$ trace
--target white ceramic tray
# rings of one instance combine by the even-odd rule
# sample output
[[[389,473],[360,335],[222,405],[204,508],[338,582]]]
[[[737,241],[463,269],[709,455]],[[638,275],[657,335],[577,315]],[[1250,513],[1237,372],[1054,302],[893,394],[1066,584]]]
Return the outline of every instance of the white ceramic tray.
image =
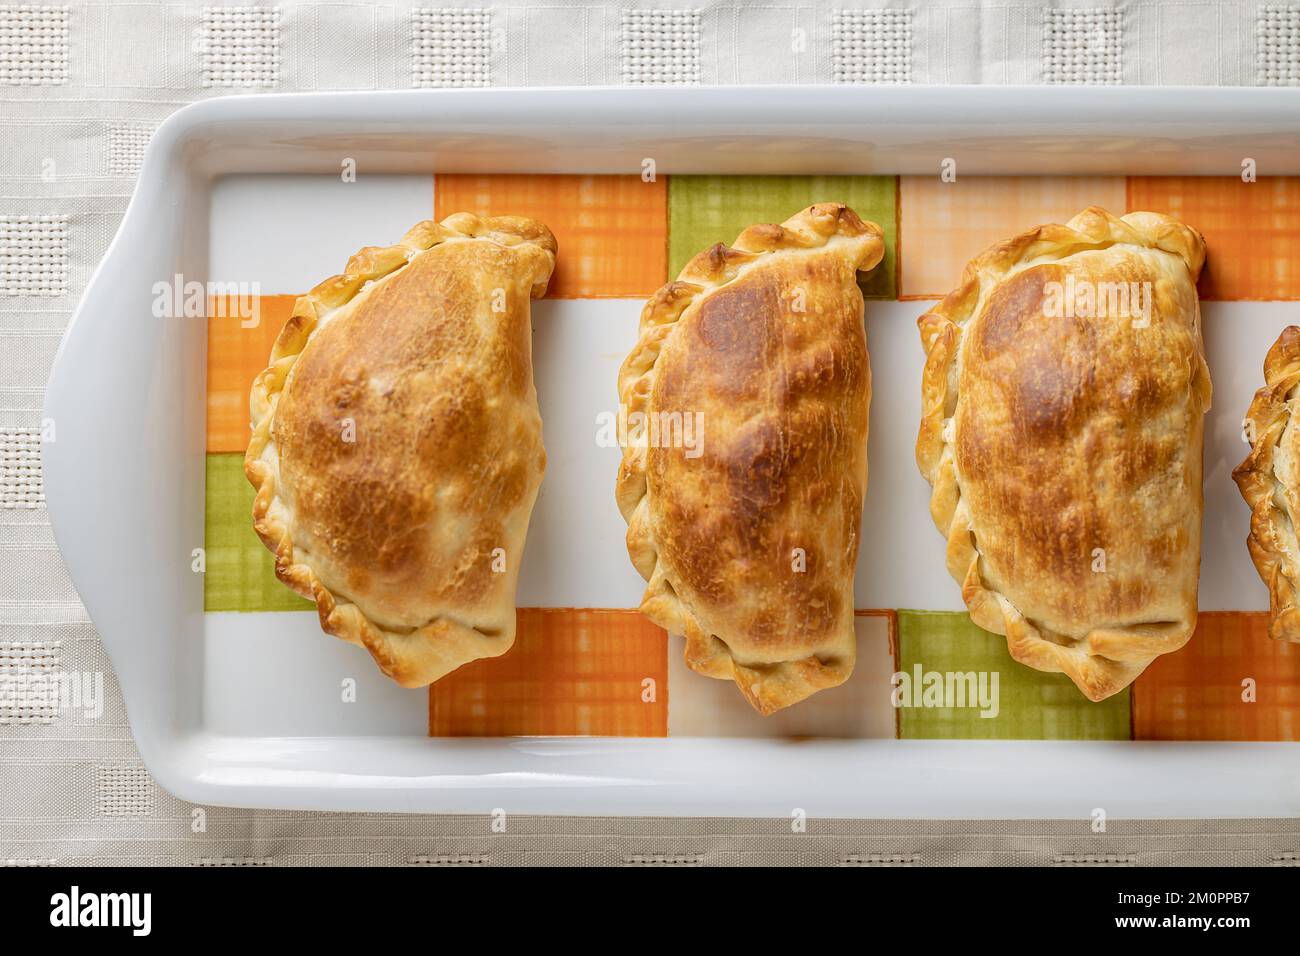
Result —
[[[319,702],[351,647],[320,636],[313,614],[204,614],[202,580],[190,571],[190,553],[203,539],[205,327],[202,320],[159,320],[151,314],[152,285],[161,277],[259,279],[259,269],[275,268],[276,292],[304,288],[336,269],[361,244],[385,244],[432,211],[431,172],[629,173],[653,156],[659,173],[936,174],[943,157],[960,156],[961,174],[1233,174],[1247,155],[1267,174],[1300,174],[1300,91],[1212,89],[802,88],[761,89],[490,90],[222,98],[181,109],[155,135],[126,218],[68,330],[50,379],[45,413],[57,423],[57,440],[44,448],[45,492],[61,552],[114,662],[142,756],[163,787],[196,803],[346,810],[617,814],[812,816],[1086,818],[1099,806],[1114,818],[1300,815],[1300,744],[907,741],[743,736],[754,721],[735,714],[729,686],[693,679],[714,691],[732,737],[432,739],[423,736],[426,696],[393,687],[363,661],[349,671],[363,681],[360,701],[345,714]],[[616,364],[633,340],[637,302],[569,299],[535,304],[537,377],[551,462],[521,568],[520,606],[635,607],[642,586],[626,559],[611,486],[618,453],[592,442],[594,415],[613,406]],[[961,609],[960,595],[943,570],[943,540],[928,521],[928,488],[913,463],[921,358],[914,322],[920,302],[869,302],[867,320],[875,376],[868,497],[856,594],[858,607]],[[1216,404],[1207,425],[1203,609],[1263,609],[1267,597],[1245,555],[1246,511],[1226,475],[1243,454],[1238,430],[1269,344],[1297,312],[1289,303],[1207,303],[1203,309]],[[814,700],[760,732],[845,732],[843,713],[816,709]],[[336,190],[341,157],[354,158],[363,176],[352,193]],[[866,666],[857,679],[887,688],[888,674]]]

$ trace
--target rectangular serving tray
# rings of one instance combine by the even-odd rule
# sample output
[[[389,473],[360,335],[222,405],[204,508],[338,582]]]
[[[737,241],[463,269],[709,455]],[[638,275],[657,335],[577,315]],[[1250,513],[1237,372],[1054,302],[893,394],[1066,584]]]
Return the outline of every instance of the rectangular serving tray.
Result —
[[[220,98],[183,108],[153,137],[125,220],[83,297],[54,363],[45,404],[58,438],[44,447],[45,492],[59,548],[114,663],[141,755],[161,785],[192,803],[324,810],[613,815],[791,816],[902,818],[1087,818],[1099,807],[1112,817],[1282,817],[1300,814],[1300,744],[711,738],[430,738],[405,730],[422,719],[424,694],[398,691],[357,662],[365,693],[346,720],[313,711],[300,690],[318,659],[357,651],[319,636],[310,615],[288,615],[284,641],[234,617],[205,614],[202,578],[190,566],[204,535],[205,323],[152,316],[153,284],[176,274],[204,282],[215,259],[238,254],[241,211],[280,201],[288,213],[270,246],[305,276],[326,276],[310,216],[346,220],[357,245],[396,241],[389,219],[408,226],[432,211],[403,178],[442,173],[637,173],[653,157],[659,174],[938,174],[944,158],[959,157],[961,175],[1235,175],[1249,156],[1263,175],[1300,174],[1300,89],[774,87],[427,91]],[[876,378],[858,607],[962,608],[927,511],[928,489],[912,462],[921,358],[913,321],[921,302],[870,303],[867,321]],[[519,603],[542,606],[635,607],[641,588],[624,555],[611,486],[617,455],[570,438],[547,420],[547,503],[530,536]],[[1283,303],[1219,303],[1206,332],[1216,405],[1206,425],[1206,538],[1201,608],[1263,610],[1268,601],[1244,550],[1247,514],[1226,476],[1245,450],[1236,435],[1268,345],[1296,307]],[[613,372],[635,326],[635,308],[589,300],[536,306],[553,326],[538,372],[544,414],[581,418],[614,402]],[[309,180],[338,173],[344,157],[366,175],[392,178],[382,206],[320,207]],[[587,527],[600,561],[551,529]],[[560,560],[526,566],[538,550]]]

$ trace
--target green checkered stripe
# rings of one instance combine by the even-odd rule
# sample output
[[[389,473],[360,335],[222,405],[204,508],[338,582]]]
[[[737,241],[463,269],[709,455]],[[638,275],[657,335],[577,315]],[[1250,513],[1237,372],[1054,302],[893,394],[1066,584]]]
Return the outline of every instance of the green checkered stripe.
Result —
[[[879,224],[884,232],[885,254],[880,265],[863,281],[863,292],[868,299],[896,299],[898,179],[891,176],[672,176],[668,184],[669,276],[676,276],[691,257],[717,243],[731,244],[746,227],[756,223],[779,223],[814,203],[835,201],[845,203],[863,219]]]
[[[206,556],[205,611],[291,611],[314,610],[314,603],[301,598],[275,578],[273,554],[262,543],[252,528],[252,508],[255,493],[243,470],[244,455],[236,453],[207,454],[206,468],[205,548]]]
[[[972,623],[967,612],[900,610],[898,616],[897,674],[907,675],[911,686],[921,685],[923,694],[927,676],[974,675],[965,685],[991,689],[996,678],[997,715],[982,716],[983,709],[972,705],[968,694],[964,706],[901,706],[898,732],[903,739],[1129,739],[1131,722],[1130,693],[1127,689],[1100,703],[1089,702],[1065,675],[1040,672],[1011,660],[1004,637],[983,630]],[[941,699],[945,702],[960,698],[946,694]]]

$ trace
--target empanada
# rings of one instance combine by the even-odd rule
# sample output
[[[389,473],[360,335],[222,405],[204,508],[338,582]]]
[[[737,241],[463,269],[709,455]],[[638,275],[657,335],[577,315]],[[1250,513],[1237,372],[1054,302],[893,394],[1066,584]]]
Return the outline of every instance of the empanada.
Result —
[[[1091,700],[1102,700],[1129,685],[1156,656],[1181,648],[1195,628],[1201,535],[1203,417],[1211,402],[1211,383],[1204,356],[1196,282],[1205,257],[1204,241],[1194,230],[1166,216],[1139,211],[1121,218],[1091,207],[1065,225],[1047,225],[995,245],[968,264],[960,286],[917,322],[927,357],[923,378],[922,419],[916,450],[919,469],[932,485],[931,515],[947,541],[947,564],[978,627],[1006,636],[1012,658],[1039,670],[1066,673]]]
[[[1265,387],[1258,390],[1245,418],[1245,437],[1251,441],[1251,452],[1232,474],[1251,510],[1250,532],[1247,541],[1251,557],[1269,590],[1271,614],[1269,633],[1275,639],[1300,643],[1300,610],[1297,606],[1297,586],[1300,581],[1300,550],[1295,529],[1300,518],[1300,431],[1294,416],[1300,383],[1300,328],[1292,326],[1285,328],[1267,354],[1264,365]]]
[[[685,636],[688,666],[710,677],[733,680],[755,709],[766,715],[847,679],[855,661],[853,582],[866,481],[870,372],[858,271],[872,269],[883,257],[882,231],[839,203],[812,205],[780,225],[755,225],[744,230],[731,248],[719,244],[691,259],[679,276],[650,298],[641,315],[639,341],[620,369],[619,392],[629,427],[616,489],[632,562],[648,583],[640,608],[655,624]]]
[[[542,296],[555,264],[556,241],[545,226],[530,219],[456,214],[440,223],[420,222],[394,247],[361,249],[348,263],[344,274],[327,280],[298,300],[250,394],[253,430],[245,461],[246,475],[257,490],[253,512],[254,529],[276,556],[276,575],[294,590],[316,602],[323,630],[367,649],[383,672],[403,686],[425,686],[468,661],[503,654],[515,635],[515,589],[528,523],[546,463],[531,361],[530,297]]]

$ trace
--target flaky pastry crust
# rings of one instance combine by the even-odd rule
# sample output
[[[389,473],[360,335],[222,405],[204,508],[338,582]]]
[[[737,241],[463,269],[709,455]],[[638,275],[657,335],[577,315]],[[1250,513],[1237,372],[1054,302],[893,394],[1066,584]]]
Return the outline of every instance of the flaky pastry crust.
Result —
[[[1247,544],[1253,561],[1270,594],[1270,637],[1281,641],[1300,642],[1300,612],[1297,608],[1297,582],[1300,578],[1300,545],[1297,541],[1296,522],[1300,515],[1300,434],[1295,415],[1300,383],[1300,328],[1291,325],[1283,330],[1268,352],[1264,364],[1265,386],[1257,391],[1245,418],[1246,435],[1251,441],[1251,450],[1243,462],[1233,471],[1233,477],[1252,512]]]
[[[961,285],[918,321],[926,361],[916,461],[933,488],[930,514],[948,540],[947,564],[978,627],[1006,636],[1011,657],[1038,670],[1066,673],[1090,700],[1102,700],[1129,685],[1156,656],[1181,648],[1196,626],[1201,523],[1203,417],[1212,400],[1195,284],[1205,257],[1204,241],[1196,231],[1166,216],[1141,211],[1117,218],[1094,206],[1064,225],[1046,225],[996,245],[967,264]],[[1061,289],[1140,289],[1148,282],[1149,315],[1132,302],[1126,315],[1080,315],[1072,305],[1061,310]]]
[[[275,574],[292,589],[317,603],[322,630],[367,649],[383,672],[403,686],[424,686],[469,661],[506,652],[515,634],[514,594],[526,530],[546,462],[531,363],[530,297],[541,297],[554,267],[556,243],[546,226],[529,219],[456,214],[440,223],[421,222],[395,246],[361,249],[344,270],[299,298],[250,392],[252,433],[245,460],[246,475],[256,489],[252,516],[256,532],[275,556]]]
[[[648,582],[640,608],[655,623],[686,638],[686,663],[700,674],[733,681],[757,711],[767,715],[848,678],[854,662],[853,579],[865,487],[870,373],[857,272],[875,267],[883,256],[882,231],[840,203],[812,205],[779,225],[752,225],[729,247],[719,244],[699,254],[649,300],[641,315],[639,341],[621,367],[618,392],[629,420],[698,415],[703,427],[699,454],[644,435],[625,444],[616,487],[617,504],[628,523],[627,544],[632,563]]]

